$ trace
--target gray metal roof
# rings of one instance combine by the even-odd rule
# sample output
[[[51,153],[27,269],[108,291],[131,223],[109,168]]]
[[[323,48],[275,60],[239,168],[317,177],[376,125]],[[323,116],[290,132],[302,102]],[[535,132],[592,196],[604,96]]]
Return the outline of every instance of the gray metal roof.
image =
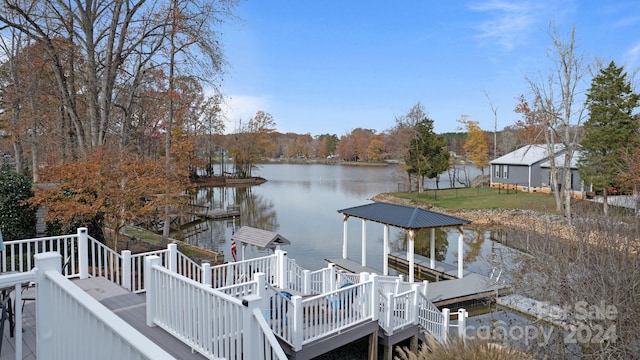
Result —
[[[490,164],[524,165],[530,166],[541,161],[543,161],[549,158],[549,152],[545,144],[534,144],[532,145],[527,145],[491,161]],[[559,155],[565,150],[562,144],[556,144],[553,146],[554,150],[554,154]]]
[[[232,235],[231,239],[245,244],[254,245],[260,248],[265,248],[272,249],[279,245],[289,245],[290,241],[286,239],[277,233],[247,226],[243,226],[236,232]]]
[[[340,210],[337,212],[350,216],[406,229],[411,229],[432,228],[454,226],[462,225],[471,223],[471,221],[464,219],[420,208],[381,202],[373,203]]]

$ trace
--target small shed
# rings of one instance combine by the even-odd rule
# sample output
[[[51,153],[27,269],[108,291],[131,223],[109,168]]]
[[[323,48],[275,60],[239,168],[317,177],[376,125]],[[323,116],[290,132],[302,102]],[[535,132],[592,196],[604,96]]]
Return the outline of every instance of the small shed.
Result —
[[[282,245],[290,245],[290,241],[285,238],[281,235],[277,233],[248,226],[243,226],[231,236],[231,240],[242,243],[242,259],[244,260],[245,249],[247,245],[253,245],[261,249],[267,249],[276,250]]]
[[[453,227],[458,228],[458,278],[463,278],[463,225],[471,223],[472,221],[416,207],[380,202],[374,203],[338,210],[338,212],[343,214],[343,259],[347,259],[347,221],[349,217],[362,219],[362,229],[361,266],[366,267],[366,221],[378,222],[384,225],[383,264],[383,274],[388,275],[389,233],[389,226],[397,227],[405,230],[408,236],[408,245],[407,254],[409,266],[409,281],[414,282],[414,237],[417,230],[426,228],[431,229],[430,254],[430,267],[435,269],[435,237],[434,228]]]

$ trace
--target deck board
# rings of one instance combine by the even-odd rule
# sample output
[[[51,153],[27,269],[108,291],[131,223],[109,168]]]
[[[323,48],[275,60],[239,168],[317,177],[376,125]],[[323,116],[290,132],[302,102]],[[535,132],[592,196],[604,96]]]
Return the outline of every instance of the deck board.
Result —
[[[105,278],[101,277],[95,277],[87,279],[79,280],[74,280],[74,283],[91,295],[137,330],[147,337],[166,351],[178,359],[207,359],[199,353],[193,353],[190,347],[159,327],[148,327],[146,324],[146,302],[145,295],[132,293],[118,285],[111,282]]]

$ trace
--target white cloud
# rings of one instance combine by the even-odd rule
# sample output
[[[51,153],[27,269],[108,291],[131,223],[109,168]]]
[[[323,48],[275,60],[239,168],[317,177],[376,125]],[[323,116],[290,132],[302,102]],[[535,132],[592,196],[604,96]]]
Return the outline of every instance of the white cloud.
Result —
[[[226,120],[226,128],[227,132],[231,132],[238,126],[240,119],[244,122],[255,116],[256,112],[262,110],[267,111],[269,103],[269,97],[264,97],[248,95],[229,95],[225,97],[225,104],[223,104],[223,110]]]
[[[541,7],[538,2],[530,2],[498,0],[489,0],[481,2],[477,2],[468,7],[473,11],[484,13],[488,16],[485,20],[480,22],[477,26],[479,33],[477,37],[497,44],[507,49],[512,49],[520,40],[525,35],[532,30],[533,25],[539,22],[541,12]]]
[[[640,59],[640,40],[636,44],[624,53],[623,58],[625,68],[630,69],[632,72],[639,65]]]

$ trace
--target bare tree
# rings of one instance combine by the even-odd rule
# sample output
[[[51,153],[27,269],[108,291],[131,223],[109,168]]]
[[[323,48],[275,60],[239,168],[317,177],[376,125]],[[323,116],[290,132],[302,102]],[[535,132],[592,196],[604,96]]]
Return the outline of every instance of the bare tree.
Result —
[[[565,42],[559,37],[557,30],[554,26],[550,35],[553,42],[553,47],[549,54],[549,58],[554,62],[555,67],[545,80],[538,82],[528,79],[533,94],[545,117],[546,129],[545,136],[551,164],[552,183],[553,183],[557,204],[563,203],[565,217],[571,222],[571,164],[578,146],[579,134],[578,128],[586,117],[583,95],[585,83],[585,77],[588,69],[582,56],[576,53],[575,26],[573,26],[569,40]],[[560,144],[564,152],[561,164],[556,164],[556,144]],[[562,175],[562,182],[561,187],[558,181],[558,175]]]

